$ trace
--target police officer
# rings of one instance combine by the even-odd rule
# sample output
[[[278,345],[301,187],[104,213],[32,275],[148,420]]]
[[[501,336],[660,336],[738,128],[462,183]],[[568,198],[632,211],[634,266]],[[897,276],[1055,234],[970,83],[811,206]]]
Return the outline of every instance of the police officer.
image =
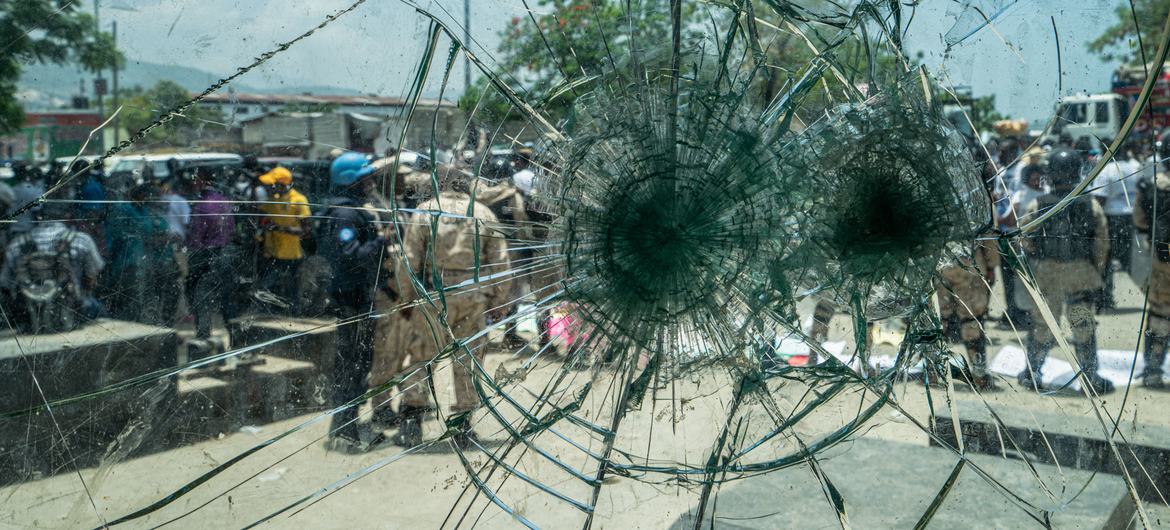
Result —
[[[462,420],[458,427],[460,431],[454,440],[461,448],[469,447],[475,438],[470,422],[470,412],[479,404],[473,384],[475,365],[482,364],[484,339],[469,340],[483,330],[490,312],[497,318],[507,310],[508,282],[488,278],[491,274],[509,270],[506,241],[497,226],[497,218],[486,205],[472,200],[468,192],[470,177],[448,166],[437,168],[441,192],[439,197],[422,202],[418,207],[423,213],[416,214],[405,231],[402,250],[404,259],[398,260],[394,276],[402,284],[413,285],[399,293],[401,303],[425,297],[428,301],[402,316],[414,324],[414,329],[402,330],[412,340],[403,340],[404,354],[409,356],[410,371],[427,365],[437,354],[457,344],[452,354],[455,397],[452,417]],[[428,386],[418,373],[403,382],[402,423],[394,443],[407,447],[417,445],[421,440],[421,420],[429,405]],[[447,327],[437,324],[443,306],[434,292],[441,287],[444,291]],[[419,311],[428,312],[428,318],[419,318]],[[418,286],[425,288],[429,293],[415,292]]]
[[[1066,306],[1073,333],[1075,353],[1086,380],[1098,394],[1113,391],[1113,385],[1098,374],[1094,301],[1103,284],[1101,272],[1107,264],[1109,249],[1107,220],[1100,205],[1087,196],[1073,201],[1040,225],[1038,229],[1023,241],[1024,251],[1034,267],[1036,284],[1057,322]],[[1031,218],[1054,208],[1079,183],[1084,162],[1079,154],[1066,148],[1058,148],[1048,155],[1048,170],[1052,191],[1038,197],[1025,207],[1026,216]],[[1055,343],[1052,332],[1039,311],[1033,311],[1034,324],[1028,340],[1028,365],[1016,377],[1021,386],[1040,389],[1041,369],[1048,353]]]
[[[365,156],[355,153],[344,153],[333,161],[330,168],[331,182],[335,196],[329,200],[318,242],[319,253],[331,264],[330,296],[339,319],[331,405],[337,407],[351,402],[364,393],[366,376],[369,371],[374,345],[374,319],[372,315],[374,296],[382,269],[380,265],[387,240],[383,237],[377,210],[366,206],[376,194],[372,168]],[[356,420],[357,403],[333,415],[327,448],[344,452],[360,451],[367,446],[360,439]]]
[[[994,239],[977,241],[970,256],[962,258],[960,262],[940,270],[935,282],[937,292],[940,316],[947,339],[951,341],[961,340],[965,347],[972,379],[969,383],[978,390],[989,390],[995,387],[993,380],[987,372],[986,339],[981,321],[987,317],[990,297],[990,287],[995,281],[995,270],[999,265],[999,256]]]
[[[1145,366],[1142,375],[1143,386],[1154,389],[1164,389],[1163,365],[1170,336],[1170,175],[1167,171],[1166,158],[1162,158],[1153,178],[1143,178],[1138,182],[1133,211],[1134,229],[1149,241],[1151,238],[1152,264],[1147,288],[1148,300],[1147,331],[1144,355]]]

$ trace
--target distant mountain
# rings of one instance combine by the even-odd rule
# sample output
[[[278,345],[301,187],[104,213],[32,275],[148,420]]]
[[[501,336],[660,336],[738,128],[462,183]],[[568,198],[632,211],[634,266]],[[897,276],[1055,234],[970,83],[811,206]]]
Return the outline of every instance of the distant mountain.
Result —
[[[28,108],[46,108],[65,104],[78,92],[79,80],[84,82],[86,95],[92,95],[92,73],[85,72],[75,65],[55,65],[27,64],[22,66],[22,75],[18,85],[18,93]],[[221,75],[185,66],[153,63],[128,59],[126,66],[119,74],[119,85],[127,88],[137,86],[147,88],[162,80],[171,80],[191,91],[196,92],[204,90],[219,80]],[[239,92],[290,94],[306,93],[340,95],[360,95],[359,91],[339,87],[318,85],[283,85],[258,87],[244,83],[234,82],[230,85]]]

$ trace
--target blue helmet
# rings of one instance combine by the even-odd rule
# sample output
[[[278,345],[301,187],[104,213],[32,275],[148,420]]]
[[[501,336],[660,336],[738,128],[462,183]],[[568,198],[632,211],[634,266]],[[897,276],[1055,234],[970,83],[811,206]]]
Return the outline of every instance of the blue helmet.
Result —
[[[346,152],[335,159],[332,163],[330,168],[331,178],[331,185],[335,187],[347,187],[375,171],[365,156],[358,153],[350,152]]]

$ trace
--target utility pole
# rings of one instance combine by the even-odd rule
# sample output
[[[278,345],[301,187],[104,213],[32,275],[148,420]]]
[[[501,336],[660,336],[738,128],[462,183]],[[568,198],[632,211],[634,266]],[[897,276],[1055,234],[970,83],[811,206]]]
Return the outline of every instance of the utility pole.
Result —
[[[464,10],[464,30],[463,34],[464,56],[464,64],[465,70],[464,74],[465,92],[470,89],[471,81],[471,63],[467,52],[470,46],[470,0],[464,0],[463,4]]]
[[[104,111],[103,96],[106,91],[105,81],[100,68],[95,73],[94,88],[99,114],[99,121],[104,121]],[[100,32],[100,0],[94,0],[94,5],[95,39],[99,38]],[[104,131],[101,131],[98,136],[100,152],[104,153],[106,149]]]
[[[115,112],[119,107],[119,66],[115,60],[112,75],[112,96],[113,100],[112,105]],[[120,143],[120,118],[116,115],[113,123],[114,133],[114,144],[117,145]],[[117,24],[116,20],[112,22],[112,36],[115,53],[117,49]]]

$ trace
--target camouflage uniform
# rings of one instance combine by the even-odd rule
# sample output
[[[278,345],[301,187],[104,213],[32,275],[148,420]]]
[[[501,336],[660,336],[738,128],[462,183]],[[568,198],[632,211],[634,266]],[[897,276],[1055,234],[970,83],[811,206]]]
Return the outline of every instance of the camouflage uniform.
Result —
[[[994,280],[993,271],[999,266],[999,256],[994,239],[977,241],[970,257],[964,257],[960,263],[941,269],[935,280],[939,311],[944,330],[949,340],[960,339],[965,346],[972,374],[979,378],[986,378],[986,340],[981,321],[987,316],[990,297],[990,285]]]
[[[476,202],[486,205],[496,216],[499,222],[499,229],[507,238],[509,242],[514,248],[509,252],[517,269],[529,269],[532,265],[533,230],[527,214],[524,196],[508,179],[493,185],[485,185],[484,181],[479,181],[474,190]],[[531,291],[528,274],[520,273],[510,284],[509,300],[519,300]],[[513,323],[506,328],[504,336],[515,343],[523,343],[522,339],[516,335],[516,327]],[[507,316],[513,316],[519,308],[519,303],[510,306]]]
[[[408,281],[412,276],[424,285],[430,299],[410,311],[407,319],[398,321],[405,329],[400,329],[398,342],[403,348],[402,353],[409,361],[408,371],[429,361],[456,340],[465,340],[485,330],[487,311],[505,303],[509,286],[507,281],[483,279],[487,275],[509,270],[506,241],[496,228],[497,218],[484,204],[474,202],[473,219],[465,217],[472,202],[467,193],[444,190],[437,199],[427,200],[418,206],[419,210],[440,210],[452,216],[438,217],[437,235],[432,233],[432,214],[417,213],[404,233],[403,259],[396,260],[395,281],[403,287],[398,292],[400,302],[422,297]],[[463,345],[454,355],[455,402],[454,413],[472,410],[479,404],[472,382],[473,374],[466,369],[473,363],[466,355],[469,349],[477,362],[482,362],[486,333]],[[420,374],[403,381],[403,406],[417,409],[429,406],[428,389]],[[432,281],[436,274],[442,279],[449,330],[439,322],[439,315],[442,305]],[[480,283],[455,287],[464,282],[474,282],[475,274],[477,236]]]
[[[1170,261],[1162,261],[1170,252],[1167,244],[1170,234],[1163,234],[1164,229],[1159,222],[1155,234],[1159,242],[1151,247],[1153,258],[1147,286],[1143,286],[1148,296],[1147,334],[1144,353],[1145,369],[1142,380],[1146,386],[1162,387],[1162,366],[1165,359],[1167,345],[1170,341]],[[1148,239],[1159,217],[1170,214],[1170,204],[1162,204],[1161,200],[1170,196],[1170,175],[1159,170],[1153,182],[1146,179],[1138,184],[1133,216],[1134,228]],[[1153,208],[1155,193],[1159,195],[1156,213]]]
[[[1101,272],[1106,265],[1109,254],[1109,241],[1107,221],[1102,207],[1088,195],[1076,200],[1039,226],[1038,230],[1023,240],[1022,244],[1034,272],[1036,286],[1057,323],[1066,307],[1073,334],[1074,349],[1082,368],[1091,381],[1098,380],[1097,369],[1095,298],[1103,285]],[[1052,331],[1033,301],[1033,328],[1028,340],[1028,366],[1019,375],[1020,383],[1028,387],[1036,379],[1049,351],[1055,343]],[[1026,207],[1026,215],[1032,219],[1055,206],[1065,192],[1055,192],[1038,197]]]

